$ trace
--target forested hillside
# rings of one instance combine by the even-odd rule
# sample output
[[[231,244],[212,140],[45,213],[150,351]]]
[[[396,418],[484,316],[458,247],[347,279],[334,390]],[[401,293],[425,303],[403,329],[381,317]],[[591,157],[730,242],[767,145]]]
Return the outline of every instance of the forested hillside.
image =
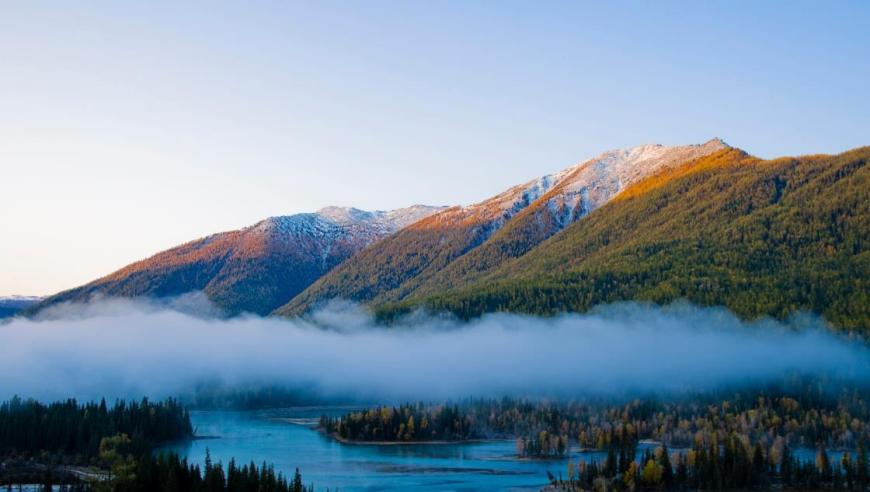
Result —
[[[443,214],[428,218],[407,228],[352,257],[336,268],[328,276],[322,277],[288,303],[276,310],[276,314],[289,315],[301,314],[323,301],[335,298],[348,299],[360,302],[368,302],[380,295],[400,289],[402,285],[417,276],[428,276],[444,267],[456,258],[482,243],[494,227],[491,220],[480,221],[475,218],[452,221],[448,224],[442,224]],[[465,214],[459,209],[450,209],[451,214]]]
[[[302,314],[320,303],[335,298],[364,302],[396,301],[458,286],[453,280],[477,276],[496,265],[487,261],[493,253],[517,256],[611,200],[624,188],[662,170],[676,167],[698,157],[709,155],[728,146],[718,138],[699,145],[667,146],[653,144],[609,151],[558,172],[513,187],[484,201],[468,206],[451,208],[427,218],[379,242],[355,255],[317,281],[275,313],[286,315]]]
[[[620,184],[602,193],[601,188],[607,188],[609,176],[601,167],[613,166],[613,162],[604,162],[600,159],[588,161],[575,169],[560,183],[508,222],[486,242],[445,267],[430,278],[416,279],[410,297],[421,297],[468,286],[499,266],[508,259],[522,256],[542,242],[574,222],[583,218],[621,193],[621,186],[630,186],[650,175],[670,170],[729,146],[717,138],[702,145],[674,148],[681,150],[662,153],[651,166],[650,159],[625,160],[623,169],[618,170]],[[577,204],[566,208],[564,202],[574,195]]]
[[[724,150],[676,169],[668,170],[625,190],[619,197],[516,259],[507,251],[492,251],[486,264],[499,263],[498,267],[462,289],[409,298],[406,302],[379,305],[379,313],[386,318],[420,305],[437,310],[449,310],[465,318],[495,311],[511,311],[540,314],[587,310],[595,305],[632,299],[666,304],[679,298],[703,305],[724,305],[742,317],[774,316],[782,319],[801,309],[821,314],[837,327],[868,332],[870,325],[870,174],[867,165],[870,148],[865,147],[834,156],[819,155],[763,161],[736,149]]]

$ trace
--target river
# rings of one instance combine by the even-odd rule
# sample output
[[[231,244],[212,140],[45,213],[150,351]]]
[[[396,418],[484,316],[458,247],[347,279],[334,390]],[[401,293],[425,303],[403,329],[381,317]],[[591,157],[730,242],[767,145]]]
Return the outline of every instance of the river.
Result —
[[[588,462],[605,460],[606,454],[598,451],[582,452],[573,449],[568,458],[549,461],[516,459],[514,440],[453,444],[421,444],[387,445],[342,444],[326,437],[303,423],[316,421],[321,414],[337,415],[347,413],[348,408],[305,408],[259,411],[192,411],[191,417],[198,436],[209,436],[213,438],[172,443],[160,449],[174,451],[196,463],[204,463],[207,449],[214,462],[227,463],[233,456],[240,465],[252,462],[273,464],[277,470],[290,477],[298,466],[306,484],[314,484],[318,491],[394,491],[414,489],[427,491],[539,490],[547,484],[547,472],[565,475],[569,459],[576,463],[581,457]],[[655,445],[641,443],[641,449]]]

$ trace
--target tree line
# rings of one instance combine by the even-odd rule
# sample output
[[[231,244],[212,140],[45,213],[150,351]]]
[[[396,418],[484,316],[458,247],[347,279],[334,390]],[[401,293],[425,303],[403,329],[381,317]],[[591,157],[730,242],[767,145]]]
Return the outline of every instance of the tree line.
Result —
[[[592,398],[579,401],[520,399],[466,399],[451,403],[409,403],[350,412],[340,417],[321,417],[321,430],[346,441],[405,441],[460,440],[514,437],[518,457],[536,459],[565,459],[572,451],[599,450],[608,453],[603,463],[570,463],[568,478],[553,481],[568,490],[585,490],[606,484],[605,489],[635,490],[641,488],[732,489],[768,486],[773,483],[793,488],[820,487],[850,490],[865,490],[867,473],[866,443],[870,441],[870,390],[840,385],[835,382],[797,379],[788,384],[753,390],[723,390],[662,398],[653,396],[620,401],[616,398]],[[640,442],[659,442],[659,449],[638,451]],[[805,457],[816,449],[816,463]]]
[[[239,466],[233,459],[225,467],[220,463],[213,463],[208,456],[203,467],[191,463],[174,453],[146,453],[137,460],[118,451],[117,446],[125,444],[126,437],[106,438],[100,458],[111,464],[111,475],[90,482],[70,481],[68,476],[58,472],[57,468],[49,467],[38,476],[29,477],[28,483],[38,483],[43,490],[50,491],[56,486],[65,492],[259,492],[314,492],[313,486],[305,486],[298,468],[290,479],[275,471],[273,467],[264,463],[259,466],[254,463]],[[6,488],[12,489],[11,482]]]
[[[320,418],[320,430],[341,440],[360,441],[457,441],[473,439],[480,436],[473,418],[465,409],[461,410],[458,405],[447,405],[427,406],[420,404],[404,404],[397,407],[382,406],[364,411],[352,412],[337,418],[324,415]]]
[[[100,445],[104,438],[125,435],[130,438],[129,451],[137,455],[150,449],[158,443],[190,437],[194,434],[188,411],[175,400],[170,399],[160,402],[152,402],[145,398],[138,402],[117,401],[110,407],[105,400],[81,404],[74,399],[46,404],[33,400],[26,400],[16,397],[0,404],[0,456],[20,455],[33,456],[43,453],[62,455],[75,464],[86,464],[99,455]]]
[[[750,445],[740,436],[730,435],[721,443],[715,439],[707,443],[698,443],[686,452],[670,453],[666,446],[646,450],[638,457],[618,446],[609,447],[605,462],[568,461],[566,477],[549,475],[552,489],[575,492],[581,491],[692,490],[732,490],[765,489],[866,491],[870,488],[867,447],[862,443],[856,453],[843,452],[838,459],[832,458],[822,446],[817,452],[815,460],[802,460],[790,453],[787,444],[779,448],[778,464],[771,460],[760,444]]]
[[[193,464],[173,453],[150,453],[135,461],[120,456],[116,457],[113,467],[113,478],[111,483],[99,484],[94,488],[99,492],[103,490],[114,492],[149,492],[153,491],[170,492],[314,492],[314,486],[304,486],[298,467],[292,478],[287,478],[274,470],[274,467],[265,463],[259,466],[252,462],[241,466],[231,459],[225,467],[221,462],[213,463],[208,453],[203,467]]]
[[[815,448],[820,445],[838,449],[856,449],[861,440],[870,440],[870,388],[860,388],[831,381],[796,378],[786,383],[753,390],[740,389],[712,391],[663,397],[651,396],[643,398],[593,397],[574,401],[512,398],[492,399],[465,399],[450,403],[407,403],[396,406],[383,406],[351,412],[339,417],[322,416],[320,423],[321,429],[342,439],[364,441],[400,441],[461,440],[499,437],[537,439],[542,431],[558,447],[560,438],[584,449],[607,449],[613,440],[654,440],[672,447],[687,447],[714,434],[721,440],[731,433],[770,448],[779,437],[792,447]],[[541,446],[542,454],[552,454],[552,446]]]

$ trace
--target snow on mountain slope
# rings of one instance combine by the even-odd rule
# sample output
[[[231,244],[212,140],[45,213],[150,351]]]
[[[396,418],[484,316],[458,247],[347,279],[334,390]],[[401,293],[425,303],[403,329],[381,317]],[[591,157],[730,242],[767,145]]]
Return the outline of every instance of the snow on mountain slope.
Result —
[[[729,147],[721,139],[713,139],[701,145],[665,146],[658,144],[644,145],[628,149],[608,151],[596,157],[552,175],[554,193],[550,193],[546,199],[547,208],[557,217],[562,227],[605,204],[626,187],[670,167],[711,154]]]
[[[392,233],[445,208],[421,205],[415,205],[410,207],[387,211],[366,211],[351,207],[340,207],[332,206],[323,208],[313,213],[305,213],[286,216],[270,217],[248,228],[249,230],[266,233],[278,233],[290,235],[307,234],[313,237],[327,237],[331,235],[346,233],[358,234],[363,238],[373,240]]]
[[[493,221],[493,232],[509,219],[546,195],[547,204],[555,213],[563,214],[562,223],[566,224],[606,203],[627,186],[671,166],[707,155],[728,147],[721,139],[713,139],[704,144],[697,145],[669,146],[650,144],[627,149],[612,150],[555,173],[546,175],[513,187],[500,194],[480,202],[466,206],[454,207],[432,216],[427,223],[437,227],[453,223],[472,221]]]
[[[352,208],[328,207],[316,212],[268,218],[244,229],[220,233],[186,243],[130,265],[81,287],[60,293],[45,300],[36,309],[64,301],[86,301],[95,295],[128,297],[145,296],[162,297],[179,295],[191,291],[203,291],[209,299],[230,314],[245,312],[265,314],[284,303],[332,268],[360,250],[415,221],[444,208],[417,205],[404,209],[370,212]]]

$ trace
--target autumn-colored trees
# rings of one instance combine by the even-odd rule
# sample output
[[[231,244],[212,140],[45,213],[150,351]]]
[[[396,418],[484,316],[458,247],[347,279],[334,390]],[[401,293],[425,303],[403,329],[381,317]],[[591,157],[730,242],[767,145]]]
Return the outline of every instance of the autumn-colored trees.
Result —
[[[453,282],[456,287],[377,306],[380,318],[388,320],[417,307],[450,311],[465,319],[491,312],[509,311],[548,315],[569,311],[581,312],[601,304],[631,300],[665,304],[681,298],[700,305],[722,305],[744,318],[767,316],[783,319],[800,310],[821,314],[837,328],[867,333],[870,328],[870,202],[870,148],[864,147],[835,156],[817,156],[760,161],[734,149],[703,158],[677,173],[638,184],[616,199],[515,259],[506,253],[502,261],[488,259],[488,274],[471,283]]]
[[[524,455],[545,455],[560,454],[560,439],[580,448],[605,450],[612,446],[629,452],[621,443],[635,443],[645,439],[661,442],[670,447],[690,448],[699,442],[708,442],[716,433],[718,439],[734,434],[746,448],[760,442],[766,457],[777,463],[782,459],[787,445],[793,448],[815,448],[820,444],[837,449],[856,449],[862,439],[870,440],[870,395],[867,390],[845,386],[836,391],[837,383],[830,381],[823,384],[798,378],[780,386],[735,392],[721,391],[660,398],[630,399],[589,399],[581,401],[550,401],[506,398],[500,399],[467,399],[448,404],[411,404],[378,407],[363,411],[352,412],[337,418],[324,416],[321,420],[321,429],[342,439],[367,441],[438,440],[456,440],[493,437],[520,439]],[[545,431],[546,445],[540,437]]]
[[[422,403],[380,407],[350,413],[338,418],[322,417],[321,429],[342,439],[364,441],[455,440],[490,437],[514,438],[517,456],[544,459],[565,459],[580,450],[593,449],[606,452],[606,457],[597,462],[569,459],[567,480],[554,477],[554,484],[566,490],[600,490],[741,489],[784,485],[791,488],[829,488],[841,490],[865,490],[860,484],[870,485],[865,443],[870,442],[870,395],[867,388],[840,387],[829,381],[824,384],[797,379],[793,384],[752,390],[708,392],[699,394],[619,401],[615,399],[591,399],[580,402],[515,399],[467,399],[448,404],[427,405]],[[807,458],[808,449],[816,449],[816,459]],[[424,420],[429,433],[422,432]],[[828,452],[837,448],[837,456]]]
[[[570,461],[566,480],[554,477],[551,481],[555,489],[568,491],[601,490],[743,490],[776,488],[790,490],[824,490],[865,491],[869,486],[866,450],[863,446],[857,451],[843,452],[839,462],[828,461],[826,450],[820,449],[816,461],[800,460],[787,451],[782,463],[771,463],[759,443],[748,449],[739,438],[730,435],[723,444],[714,439],[706,444],[698,443],[692,449],[671,454],[666,447],[648,450],[626,464],[621,462],[615,467],[580,460],[576,465]]]
[[[479,436],[475,430],[474,417],[460,412],[459,407],[454,405],[425,406],[421,404],[405,404],[398,407],[384,406],[361,412],[352,412],[340,418],[321,416],[320,425],[322,430],[341,439],[356,441],[452,441],[472,439]]]

